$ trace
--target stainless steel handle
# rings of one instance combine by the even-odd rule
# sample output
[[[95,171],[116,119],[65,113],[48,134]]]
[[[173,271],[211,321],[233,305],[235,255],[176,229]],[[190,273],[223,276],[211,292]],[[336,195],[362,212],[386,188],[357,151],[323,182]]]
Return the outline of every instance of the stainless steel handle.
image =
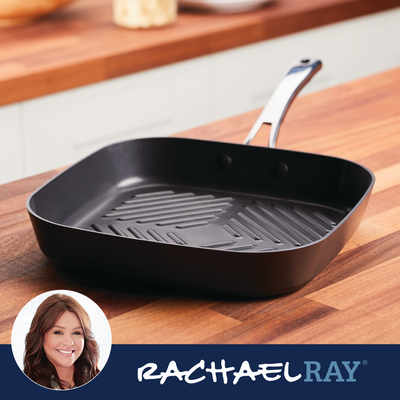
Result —
[[[305,85],[315,74],[322,66],[322,61],[315,59],[301,59],[289,68],[255,123],[245,140],[244,144],[250,144],[263,124],[271,124],[269,143],[269,148],[275,148],[281,124],[288,109],[299,92]]]

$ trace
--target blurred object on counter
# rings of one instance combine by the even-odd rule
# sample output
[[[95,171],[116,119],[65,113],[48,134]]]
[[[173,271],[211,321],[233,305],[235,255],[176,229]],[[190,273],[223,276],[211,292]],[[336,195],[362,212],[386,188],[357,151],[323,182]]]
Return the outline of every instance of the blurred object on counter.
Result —
[[[237,13],[255,10],[255,9],[260,8],[267,3],[268,3],[274,0],[179,0],[179,5],[188,8],[211,12],[220,13]]]
[[[176,20],[177,14],[177,0],[113,0],[113,18],[115,23],[120,26],[128,28],[146,28],[164,26],[172,23]]]
[[[75,0],[0,0],[0,27],[15,26],[33,23],[36,19],[48,14]]]

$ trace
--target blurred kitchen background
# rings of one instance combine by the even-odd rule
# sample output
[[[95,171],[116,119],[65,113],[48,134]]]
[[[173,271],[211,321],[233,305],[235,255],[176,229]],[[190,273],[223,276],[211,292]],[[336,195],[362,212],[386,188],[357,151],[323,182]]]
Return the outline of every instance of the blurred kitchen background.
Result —
[[[148,32],[144,30],[131,30],[115,25],[112,20],[111,0],[98,0],[107,10],[89,17],[88,11],[94,0],[77,0],[54,13],[29,25],[0,28],[0,184],[68,165],[108,144],[133,138],[170,135],[264,106],[283,73],[292,61],[300,57],[318,57],[324,62],[323,69],[300,95],[326,88],[400,66],[400,1],[393,1],[381,12],[362,11],[360,16],[348,18],[335,22],[314,21],[316,28],[304,29],[300,23],[297,31],[296,18],[288,19],[293,25],[286,30],[291,34],[264,34],[273,37],[261,41],[256,37],[253,43],[229,45],[229,49],[219,50],[223,45],[214,46],[210,38],[208,54],[196,56],[196,49],[188,53],[187,59],[171,63],[166,55],[164,65],[131,73],[122,72],[117,78],[103,77],[92,83],[70,88],[65,84],[66,89],[24,99],[17,91],[26,85],[23,64],[19,43],[24,45],[28,54],[44,50],[40,47],[48,46],[51,40],[51,32],[72,27],[86,26],[84,18],[100,19],[99,26],[108,27],[98,31],[96,58],[115,56],[109,42],[116,33],[125,30],[124,35],[132,34],[132,41],[140,40],[145,47]],[[277,0],[252,11],[229,15],[213,14],[203,11],[180,9],[176,21],[166,28],[150,28],[153,37],[155,31],[163,38],[164,33],[174,35],[174,28],[183,41],[200,34],[196,30],[187,35],[183,21],[204,19],[204,29],[207,30],[207,18],[214,18],[229,25],[230,17],[238,25],[271,13],[279,14],[284,7],[301,8],[301,0]],[[8,90],[13,90],[18,101],[2,100]],[[42,31],[41,41],[35,44],[32,33],[35,28]],[[360,7],[361,0],[348,0],[349,7]],[[339,0],[320,0],[320,4],[347,3]],[[60,42],[60,48],[55,44],[51,54],[53,58],[64,44]],[[131,51],[128,47],[115,49],[123,55]],[[107,43],[107,55],[102,55],[102,42]],[[77,57],[71,49],[71,62],[77,62]],[[74,40],[72,32],[65,40]],[[364,1],[369,8],[371,1]],[[19,79],[18,86],[12,84]],[[9,46],[11,38],[14,47]],[[278,31],[286,32],[284,27]]]

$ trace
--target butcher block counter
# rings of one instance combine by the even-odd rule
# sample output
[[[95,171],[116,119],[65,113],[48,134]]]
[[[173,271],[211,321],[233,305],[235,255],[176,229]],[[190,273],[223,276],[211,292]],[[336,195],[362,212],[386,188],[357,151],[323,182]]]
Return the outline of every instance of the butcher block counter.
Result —
[[[14,103],[62,91],[185,60],[249,44],[395,8],[400,6],[400,0],[300,0],[276,0],[255,11],[231,15],[211,15],[180,10],[177,23],[160,29],[132,30],[117,27],[112,20],[111,0],[79,0],[32,25],[0,29],[0,106]]]
[[[296,99],[283,125],[278,142],[279,148],[337,156],[357,162],[368,168],[375,174],[376,182],[362,223],[352,238],[338,256],[312,281],[298,291],[275,298],[246,299],[230,298],[142,285],[138,282],[121,282],[105,277],[72,273],[53,265],[39,250],[28,215],[25,204],[30,194],[59,171],[53,171],[0,186],[0,344],[10,344],[13,323],[18,313],[29,300],[45,291],[66,289],[79,292],[93,299],[103,310],[110,322],[114,344],[157,343],[367,343],[399,343],[400,337],[400,69],[396,69]],[[254,122],[260,110],[248,113],[182,133],[178,136],[241,143]]]

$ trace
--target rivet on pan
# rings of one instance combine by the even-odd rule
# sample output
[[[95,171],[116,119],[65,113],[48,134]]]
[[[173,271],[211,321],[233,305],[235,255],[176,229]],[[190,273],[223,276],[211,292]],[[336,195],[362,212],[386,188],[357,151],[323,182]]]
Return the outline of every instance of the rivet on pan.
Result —
[[[230,168],[232,164],[232,159],[228,155],[224,154],[217,159],[217,163],[220,168],[224,170]]]
[[[273,171],[276,176],[281,178],[286,176],[288,173],[288,166],[283,162],[278,162],[273,165]]]

